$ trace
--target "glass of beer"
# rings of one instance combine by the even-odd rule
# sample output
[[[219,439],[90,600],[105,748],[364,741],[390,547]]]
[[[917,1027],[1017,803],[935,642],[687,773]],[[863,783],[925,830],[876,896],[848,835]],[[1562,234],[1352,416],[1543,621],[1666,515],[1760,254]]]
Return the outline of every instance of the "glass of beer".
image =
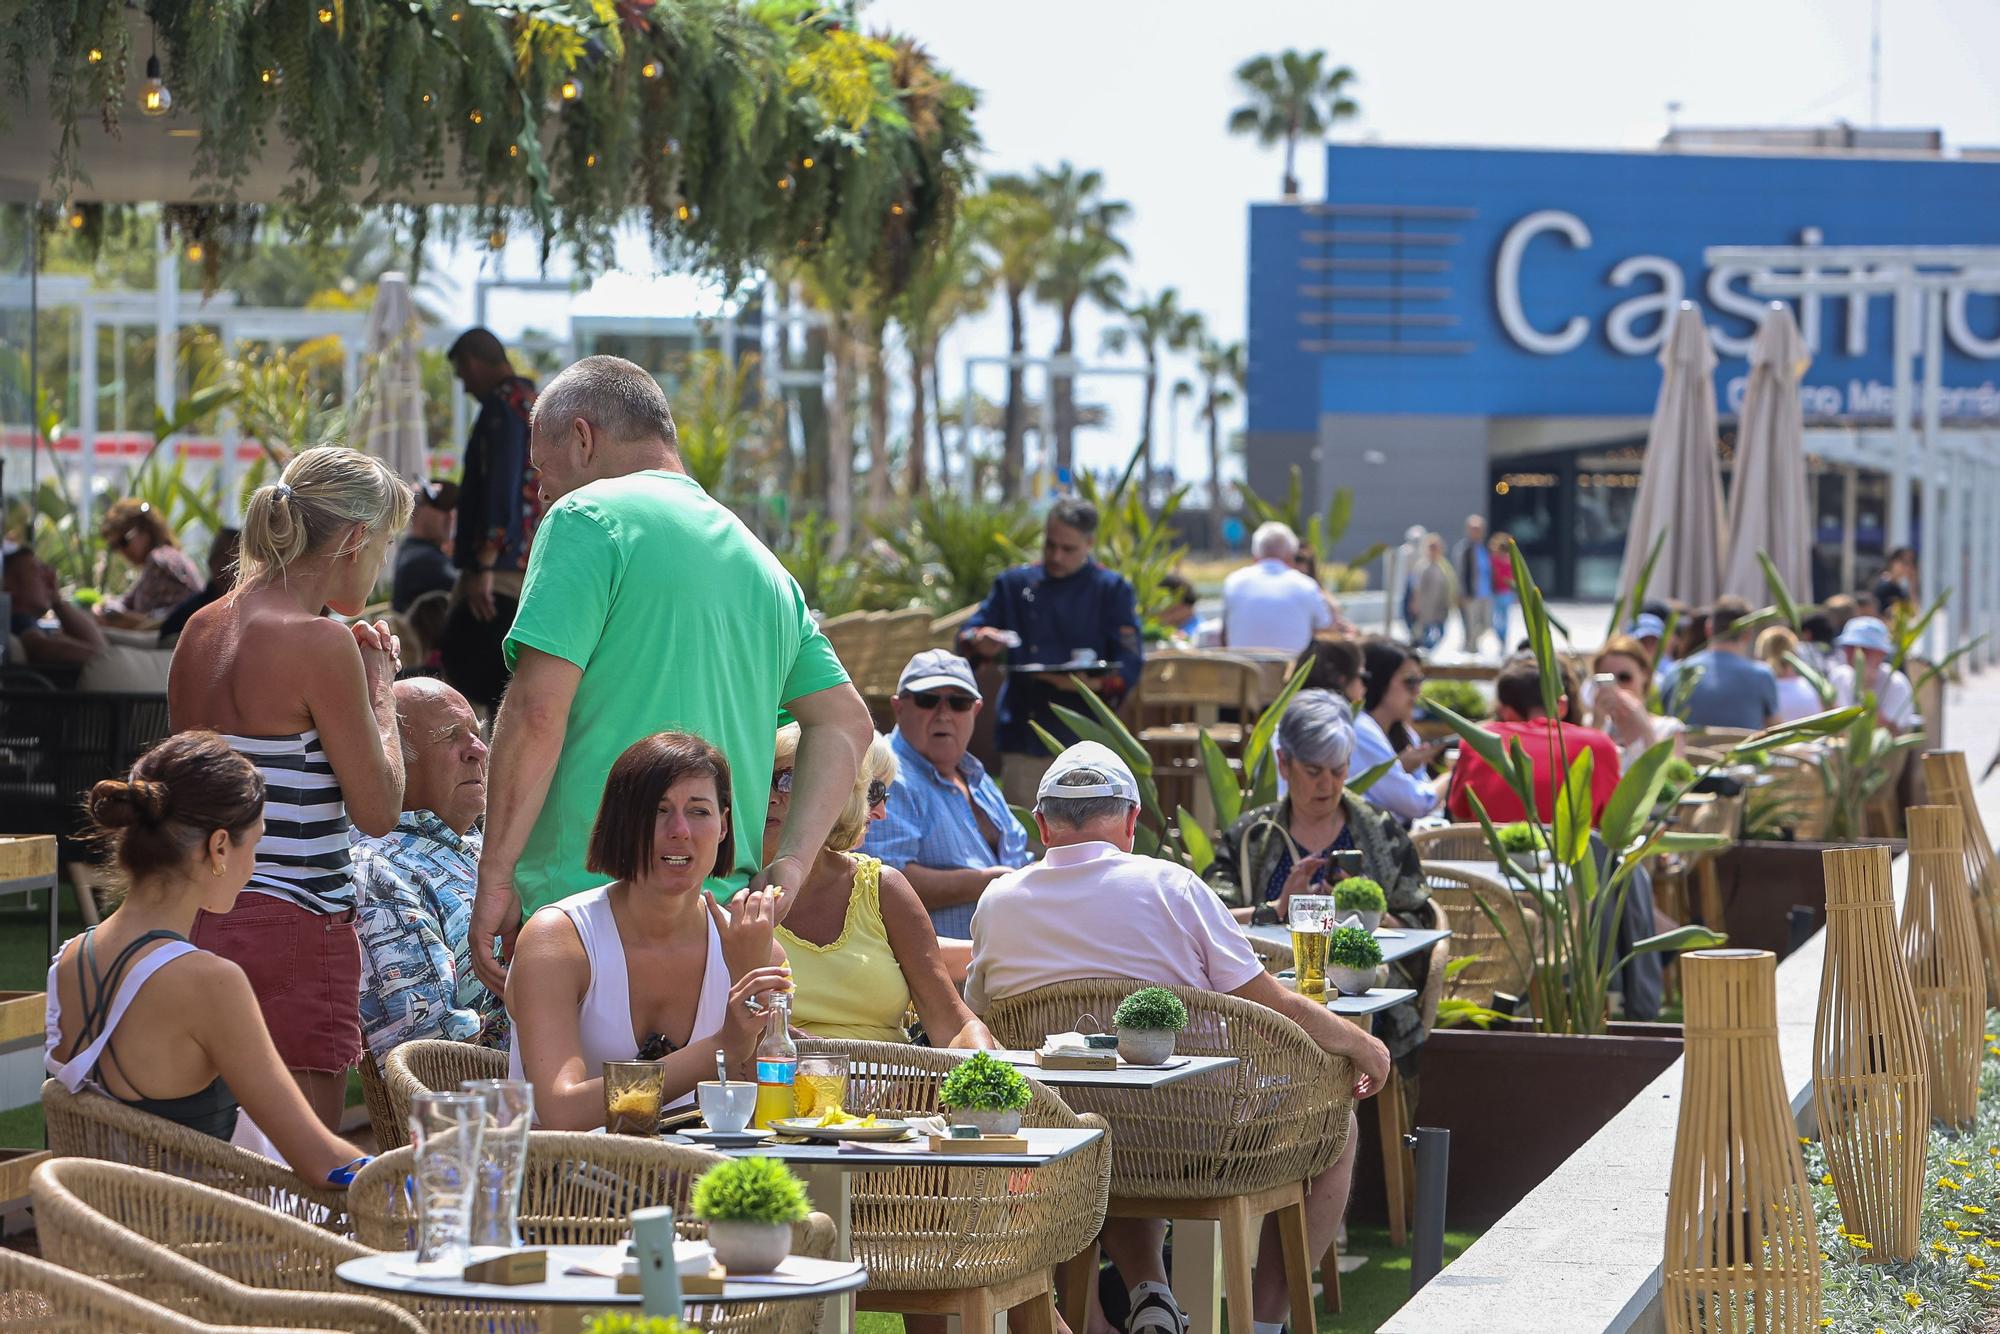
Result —
[[[1321,1004],[1326,1002],[1327,980],[1326,972],[1328,943],[1336,912],[1333,897],[1324,895],[1293,895],[1290,901],[1290,924],[1298,989],[1302,996]]]
[[[607,1129],[609,1133],[657,1137],[664,1100],[664,1071],[658,1061],[605,1061],[602,1066]]]
[[[797,1117],[816,1117],[829,1108],[848,1110],[849,1058],[843,1054],[801,1055],[794,1085]]]

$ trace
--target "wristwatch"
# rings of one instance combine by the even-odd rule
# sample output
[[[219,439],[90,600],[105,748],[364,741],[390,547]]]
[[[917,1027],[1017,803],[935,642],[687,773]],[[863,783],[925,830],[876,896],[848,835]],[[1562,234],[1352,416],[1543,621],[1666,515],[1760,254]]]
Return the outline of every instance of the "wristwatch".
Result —
[[[1250,925],[1279,925],[1280,921],[1278,911],[1274,905],[1268,902],[1256,905],[1253,909],[1250,919]]]

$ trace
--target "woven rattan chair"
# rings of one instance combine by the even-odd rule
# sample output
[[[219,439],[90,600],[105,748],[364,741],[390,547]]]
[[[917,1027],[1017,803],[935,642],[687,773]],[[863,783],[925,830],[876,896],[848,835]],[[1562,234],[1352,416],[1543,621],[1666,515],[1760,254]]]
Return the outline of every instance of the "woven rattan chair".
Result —
[[[271,1328],[204,1324],[139,1298],[119,1287],[11,1249],[0,1249],[0,1334],[105,1334],[106,1330],[134,1334],[213,1334],[224,1329],[230,1334],[272,1334]],[[285,1334],[302,1334],[294,1328]]]
[[[1539,915],[1524,899],[1507,888],[1496,865],[1494,878],[1486,879],[1439,867],[1426,867],[1424,874],[1431,902],[1443,912],[1451,932],[1450,957],[1455,960],[1474,958],[1444,986],[1444,995],[1490,1005],[1496,991],[1522,997],[1527,993],[1529,974],[1525,964],[1539,941]],[[1504,939],[1480,906],[1482,901],[1498,915],[1512,940]]]
[[[223,1324],[324,1327],[389,1334],[422,1334],[423,1325],[404,1311],[377,1298],[337,1291],[336,1266],[368,1252],[357,1244],[233,1195],[126,1164],[72,1158],[51,1160],[37,1168],[29,1184],[43,1253],[67,1268],[99,1278],[191,1318]]]
[[[1106,1137],[1080,1152],[1025,1172],[1012,1169],[943,1167],[853,1173],[851,1180],[851,1251],[868,1270],[869,1283],[857,1301],[861,1309],[958,1316],[966,1332],[989,1329],[994,1314],[1028,1303],[1031,1329],[1053,1314],[1053,1271],[1090,1251],[1103,1219],[1112,1168],[1110,1141]],[[942,1081],[965,1055],[900,1044],[834,1040],[801,1041],[800,1054],[846,1054],[850,1062],[849,1103],[856,1108],[935,1115]],[[1032,1097],[1022,1124],[1034,1128],[1107,1128],[1103,1118],[1077,1114],[1048,1087],[1028,1076]]]
[[[1245,942],[1262,963],[1267,972],[1276,973],[1292,968],[1295,963],[1294,952],[1290,945],[1266,940],[1256,936],[1245,936]]]
[[[1412,831],[1411,840],[1421,860],[1462,860],[1477,861],[1490,860],[1493,854],[1482,827],[1476,823],[1460,823]]]
[[[1138,719],[1137,737],[1153,761],[1155,782],[1164,811],[1184,807],[1206,827],[1213,827],[1216,820],[1199,741],[1205,732],[1229,758],[1238,756],[1253,724],[1262,692],[1262,673],[1256,662],[1223,653],[1174,651],[1147,658],[1133,697]],[[1220,716],[1223,710],[1234,710],[1237,719],[1225,723]]]
[[[1263,1219],[1277,1212],[1292,1300],[1292,1329],[1314,1328],[1303,1185],[1333,1163],[1346,1147],[1351,1122],[1353,1075],[1349,1061],[1326,1053],[1293,1021],[1263,1006],[1226,995],[1175,987],[1189,1012],[1189,1026],[1177,1037],[1176,1054],[1234,1056],[1240,1063],[1231,1070],[1151,1090],[1073,1089],[1076,1106],[1102,1115],[1111,1126],[1114,1146],[1109,1217],[1215,1220],[1220,1226],[1231,1334],[1252,1334],[1251,1270]],[[1141,982],[1119,979],[1087,979],[1044,987],[993,1003],[986,1017],[989,1028],[1012,1048],[1038,1048],[1048,1034],[1075,1030],[1082,1015],[1108,1016]],[[1072,1329],[1084,1328],[1087,1296],[1071,1284],[1064,1312]],[[1338,1311],[1338,1265],[1321,1265],[1330,1304]]]
[[[370,1103],[371,1121],[375,1121],[378,1153],[409,1144],[409,1117],[414,1095],[425,1091],[458,1092],[464,1080],[503,1079],[508,1076],[508,1056],[503,1052],[466,1043],[441,1040],[418,1040],[399,1045],[388,1053],[380,1068],[386,1101],[387,1125],[378,1120],[372,1099]]]
[[[705,1226],[693,1217],[688,1203],[695,1179],[724,1158],[704,1149],[633,1137],[572,1132],[531,1131],[524,1171],[519,1223],[525,1245],[616,1245],[628,1238],[632,1211],[653,1206],[672,1207],[681,1237],[705,1236]],[[406,1185],[413,1171],[413,1150],[406,1145],[374,1159],[359,1172],[351,1189],[357,1241],[380,1250],[410,1250],[414,1245],[415,1203]],[[434,1334],[530,1334],[554,1323],[559,1312],[527,1303],[476,1301],[384,1294],[418,1315]],[[817,1323],[819,1302],[775,1302],[689,1308],[688,1323],[710,1334],[775,1331],[803,1334]],[[833,1255],[836,1233],[832,1219],[818,1212],[794,1227],[793,1253],[821,1258]]]
[[[50,1149],[56,1155],[98,1159],[151,1169],[177,1178],[208,1185],[344,1236],[348,1228],[346,1191],[306,1181],[274,1161],[87,1090],[73,1095],[52,1079],[43,1084],[41,1098]]]

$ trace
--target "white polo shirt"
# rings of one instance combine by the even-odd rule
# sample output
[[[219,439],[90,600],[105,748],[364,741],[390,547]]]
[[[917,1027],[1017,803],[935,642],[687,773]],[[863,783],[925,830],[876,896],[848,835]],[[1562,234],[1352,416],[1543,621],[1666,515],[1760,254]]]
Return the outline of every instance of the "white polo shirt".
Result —
[[[1332,626],[1332,613],[1320,588],[1310,577],[1276,559],[1265,559],[1232,573],[1225,579],[1223,590],[1223,612],[1226,646],[1235,649],[1271,649],[1295,653],[1305,648],[1316,631]]]
[[[967,1004],[982,1015],[991,1002],[1060,982],[1103,976],[1228,993],[1245,986],[1263,970],[1241,930],[1214,892],[1194,873],[1163,860],[1121,852],[1110,843],[1095,841],[1050,848],[1041,860],[993,881],[981,896],[971,921],[972,957],[966,984]]]

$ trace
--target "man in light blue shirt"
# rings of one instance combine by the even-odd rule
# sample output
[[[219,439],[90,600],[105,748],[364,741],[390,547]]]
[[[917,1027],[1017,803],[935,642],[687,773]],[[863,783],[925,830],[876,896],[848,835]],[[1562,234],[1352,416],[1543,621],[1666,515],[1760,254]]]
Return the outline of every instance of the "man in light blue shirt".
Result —
[[[1025,831],[1009,809],[999,787],[967,749],[983,701],[969,663],[952,652],[940,649],[918,653],[902,671],[892,706],[898,724],[890,741],[899,765],[884,818],[869,828],[865,851],[904,873],[927,907],[939,938],[968,939],[973,910],[991,881],[1031,862]]]
[[[1738,627],[1752,615],[1747,602],[1738,597],[1726,596],[1718,600],[1710,614],[1711,637],[1706,648],[1675,664],[1660,683],[1667,710],[1682,717],[1691,727],[1760,730],[1777,722],[1778,687],[1772,669],[1748,656],[1747,633]]]

